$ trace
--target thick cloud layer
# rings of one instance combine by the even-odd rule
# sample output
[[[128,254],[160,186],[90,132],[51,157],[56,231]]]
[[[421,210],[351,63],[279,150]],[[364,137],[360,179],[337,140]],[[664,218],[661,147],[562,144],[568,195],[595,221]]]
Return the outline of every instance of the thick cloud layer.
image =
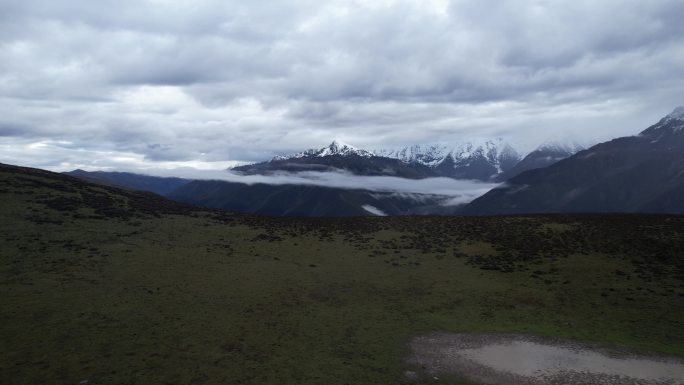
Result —
[[[358,146],[374,148],[437,142],[458,142],[474,137],[503,136],[527,149],[560,132],[597,140],[636,133],[684,101],[684,3],[679,0],[532,1],[524,0],[336,0],[325,2],[306,0],[258,1],[193,0],[0,1],[0,161],[60,169],[76,166],[111,168],[123,162],[144,168],[189,165],[212,168],[325,145],[335,137]]]

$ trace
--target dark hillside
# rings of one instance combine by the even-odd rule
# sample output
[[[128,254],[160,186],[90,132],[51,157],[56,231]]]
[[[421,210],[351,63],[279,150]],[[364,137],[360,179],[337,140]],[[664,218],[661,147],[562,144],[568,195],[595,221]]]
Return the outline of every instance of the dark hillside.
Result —
[[[95,171],[89,172],[79,169],[64,173],[68,175],[108,185],[136,190],[152,192],[159,195],[165,196],[178,188],[192,181],[190,180],[173,177],[157,177],[125,172],[111,172]]]
[[[167,196],[168,198],[181,202],[239,212],[273,216],[310,217],[324,217],[375,216],[376,209],[384,215],[404,215],[418,212],[443,213],[449,209],[439,205],[447,197],[422,195],[418,199],[409,194],[405,195],[356,189],[336,188],[308,185],[278,185],[234,183],[222,181],[200,180],[185,184]]]

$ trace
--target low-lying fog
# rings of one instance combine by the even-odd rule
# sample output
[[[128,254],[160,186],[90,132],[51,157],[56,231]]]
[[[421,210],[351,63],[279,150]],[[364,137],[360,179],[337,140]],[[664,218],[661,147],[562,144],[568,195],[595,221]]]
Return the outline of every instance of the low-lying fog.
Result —
[[[228,171],[184,169],[175,169],[173,170],[165,170],[145,171],[147,175],[163,176],[168,177],[172,176],[200,180],[218,180],[237,183],[283,185],[289,184],[298,185],[309,185],[336,188],[369,190],[377,192],[419,195],[436,195],[445,197],[444,205],[452,205],[466,203],[480,196],[499,184],[468,180],[458,180],[444,177],[417,179],[412,179],[389,176],[360,176],[345,172],[318,172],[310,171],[294,173],[288,173],[282,172],[269,175],[244,175]]]

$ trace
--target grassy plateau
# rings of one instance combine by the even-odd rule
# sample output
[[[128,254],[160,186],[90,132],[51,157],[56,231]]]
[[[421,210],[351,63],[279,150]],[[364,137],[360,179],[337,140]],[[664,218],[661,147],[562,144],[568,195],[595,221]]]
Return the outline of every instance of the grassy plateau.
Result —
[[[462,383],[457,379],[407,379],[408,342],[415,335],[434,331],[521,332],[610,344],[638,350],[684,356],[684,217],[655,215],[577,215],[493,217],[413,217],[310,219],[256,217],[183,205],[149,194],[102,186],[39,170],[0,165],[0,384],[355,384]]]

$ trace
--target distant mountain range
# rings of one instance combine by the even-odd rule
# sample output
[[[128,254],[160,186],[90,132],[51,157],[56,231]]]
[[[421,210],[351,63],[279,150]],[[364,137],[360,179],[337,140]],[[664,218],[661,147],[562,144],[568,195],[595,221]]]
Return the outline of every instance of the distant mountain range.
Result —
[[[636,136],[619,138],[585,149],[573,143],[545,143],[522,159],[514,149],[502,141],[491,141],[454,147],[440,146],[412,146],[397,150],[368,151],[338,142],[324,148],[276,158],[266,162],[238,167],[233,170],[247,174],[263,174],[304,171],[344,171],[359,175],[389,175],[415,179],[439,176],[445,176],[503,182],[500,186],[467,204],[459,207],[444,204],[448,197],[438,195],[383,193],[356,188],[341,188],[292,184],[246,184],[232,182],[162,178],[126,173],[72,171],[70,175],[107,184],[154,192],[179,201],[236,211],[273,215],[323,216],[434,214],[490,215],[535,213],[620,212],[684,213],[684,107],[680,107]]]
[[[66,174],[92,181],[137,190],[150,191],[178,201],[234,211],[280,216],[361,216],[366,215],[453,214],[459,207],[445,203],[452,197],[435,194],[402,194],[359,189],[291,184],[247,184],[223,181],[214,181],[156,177],[122,172],[89,172],[81,170],[74,170]],[[369,151],[336,141],[323,148],[306,151],[288,156],[278,156],[269,161],[233,168],[233,172],[265,175],[284,172],[321,171],[343,171],[362,176],[391,176],[415,179],[438,177],[492,181],[506,174],[521,172],[532,167],[541,167],[562,157],[571,155],[571,150],[554,152],[552,156],[535,156],[536,152],[521,160],[517,151],[501,140],[489,140],[477,144],[469,143],[453,147],[441,146],[412,146],[393,151],[383,150]]]
[[[457,212],[458,206],[444,203],[452,197],[435,194],[401,194],[358,189],[291,184],[247,184],[231,182],[158,177],[122,172],[114,172],[74,170],[66,174],[88,180],[129,189],[149,191],[182,202],[235,211],[277,216],[348,216],[430,214],[448,215]],[[336,141],[321,149],[309,150],[289,156],[278,156],[269,161],[233,168],[232,172],[266,175],[285,172],[295,173],[305,171],[342,171],[362,176],[391,176],[415,179],[434,177],[445,177],[490,181],[535,167],[542,167],[572,153],[572,149],[568,149],[558,145],[556,152],[537,150],[521,160],[517,151],[501,140],[490,140],[477,144],[469,143],[453,147],[441,146],[412,146],[397,150],[383,150],[369,151]]]
[[[327,171],[341,170],[358,175],[383,175],[409,178],[444,177],[485,181],[500,181],[533,168],[544,167],[573,154],[580,149],[574,145],[548,144],[532,153],[522,160],[518,151],[501,139],[483,141],[478,143],[470,142],[454,146],[438,145],[415,145],[395,150],[365,150],[334,140],[329,146],[319,149],[313,149],[287,156],[278,156],[268,161],[233,168],[234,171],[246,174],[270,174],[278,172]]]
[[[499,175],[512,169],[521,159],[520,154],[510,145],[501,139],[479,142],[468,142],[451,147],[444,145],[416,145],[396,150],[383,150],[375,151],[376,155],[398,159],[407,164],[425,165],[434,171],[437,176],[443,176],[458,179],[470,179],[488,181],[494,180]]]
[[[372,176],[382,176],[380,175],[417,179],[436,176],[433,170],[429,167],[421,164],[404,162],[400,160],[376,155],[368,151],[358,149],[350,145],[341,143],[334,140],[329,146],[316,150],[310,150],[290,156],[279,156],[265,162],[235,167],[232,171],[248,174],[262,174],[266,175],[278,172],[327,171],[346,171],[357,175]]]
[[[624,137],[596,145],[546,167],[527,171],[509,179],[501,186],[492,190],[464,207],[460,213],[472,215],[483,215],[529,213],[625,212],[684,213],[684,107],[678,107],[670,114],[636,136]]]

